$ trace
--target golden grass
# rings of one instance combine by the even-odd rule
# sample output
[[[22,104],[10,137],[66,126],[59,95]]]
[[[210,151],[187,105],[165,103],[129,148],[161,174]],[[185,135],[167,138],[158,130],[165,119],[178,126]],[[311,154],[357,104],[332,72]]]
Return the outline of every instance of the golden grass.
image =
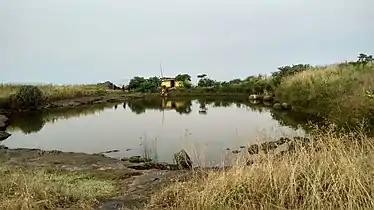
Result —
[[[315,135],[312,147],[319,150],[297,147],[295,152],[289,153],[279,156],[272,154],[263,155],[262,161],[246,166],[237,165],[227,171],[209,171],[206,176],[196,175],[190,180],[183,182],[175,182],[165,187],[154,195],[150,204],[149,208],[161,207],[165,209],[374,209],[374,147],[372,139],[356,135],[354,141],[350,135],[335,134],[331,132],[322,132]]]
[[[91,206],[96,203],[98,198],[102,198],[112,196],[115,194],[117,189],[114,182],[109,180],[101,180],[85,175],[69,172],[50,172],[44,169],[28,169],[2,166],[0,168],[1,179],[0,186],[0,209],[53,209],[69,207],[73,207],[83,209],[87,209]]]
[[[364,118],[374,119],[374,100],[367,96],[367,91],[372,91],[374,87],[374,65],[370,63],[365,66],[360,65],[356,66],[345,64],[337,64],[333,65],[316,67],[310,70],[302,72],[284,79],[276,90],[276,94],[277,98],[290,104],[297,108],[305,109],[309,109],[326,116],[331,120],[342,123],[350,122],[351,123],[356,123]]]
[[[103,86],[95,85],[37,85],[43,92],[47,100],[57,100],[74,98],[86,96],[93,96],[102,95],[111,91]],[[20,85],[4,84],[0,84],[0,98],[6,98],[15,93],[19,89]]]

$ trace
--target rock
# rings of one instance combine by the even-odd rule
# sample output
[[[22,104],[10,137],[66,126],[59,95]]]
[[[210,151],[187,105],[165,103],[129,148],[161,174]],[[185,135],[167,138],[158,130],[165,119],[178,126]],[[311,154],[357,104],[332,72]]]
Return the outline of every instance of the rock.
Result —
[[[252,155],[260,153],[259,152],[259,145],[256,144],[254,145],[249,146],[248,151],[249,154]]]
[[[117,149],[113,149],[115,150],[110,150],[103,152],[100,153],[106,154],[119,152],[119,150]]]
[[[292,140],[286,137],[282,137],[277,141],[274,142],[279,146],[280,145],[282,145],[286,143],[291,141]]]
[[[180,169],[192,169],[192,162],[189,156],[185,150],[182,150],[174,154],[174,158],[177,164]]]
[[[141,156],[131,156],[128,161],[132,163],[140,163],[141,161]]]
[[[249,96],[249,99],[252,100],[261,100],[262,98],[262,96],[253,94]]]
[[[287,103],[285,103],[285,102],[281,104],[282,109],[286,110],[290,110],[291,109],[291,105]]]
[[[271,150],[276,149],[278,147],[276,143],[274,142],[264,142],[266,143],[262,143],[261,146],[262,150],[266,153]]]
[[[281,110],[282,108],[282,104],[280,103],[275,103],[273,106],[274,109]]]
[[[0,130],[5,130],[5,128],[8,124],[9,120],[5,115],[0,115]]]
[[[127,157],[123,157],[119,159],[122,161],[129,161],[129,158]]]
[[[129,168],[137,170],[146,170],[155,169],[164,170],[168,170],[171,168],[167,165],[169,164],[163,163],[141,163],[143,164],[138,164],[126,166]]]
[[[273,96],[269,95],[265,95],[263,98],[263,101],[272,101],[274,99]]]
[[[12,135],[4,131],[0,131],[0,141],[2,141],[10,137]]]
[[[3,145],[0,145],[0,149],[4,149],[5,150],[9,149],[9,148]]]
[[[233,155],[234,154],[236,154],[240,153],[240,151],[235,149],[236,150],[232,150]]]

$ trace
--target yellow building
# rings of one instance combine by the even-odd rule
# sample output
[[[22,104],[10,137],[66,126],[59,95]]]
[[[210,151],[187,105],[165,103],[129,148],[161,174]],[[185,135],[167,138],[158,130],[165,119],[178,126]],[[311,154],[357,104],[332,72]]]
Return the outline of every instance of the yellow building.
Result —
[[[182,85],[184,84],[180,81],[176,81],[175,78],[163,77],[165,78],[161,78],[161,87],[165,87],[164,86],[169,89],[170,88],[176,88],[184,86]]]

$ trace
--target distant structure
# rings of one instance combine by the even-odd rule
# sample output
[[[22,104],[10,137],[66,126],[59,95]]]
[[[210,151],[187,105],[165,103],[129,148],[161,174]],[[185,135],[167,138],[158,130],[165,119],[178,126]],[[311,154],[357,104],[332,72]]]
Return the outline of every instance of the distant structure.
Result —
[[[161,80],[161,86],[170,89],[181,87],[183,85],[181,81],[176,81],[175,78],[169,77],[162,77]]]
[[[160,77],[161,83],[161,88],[162,86],[161,92],[161,96],[166,97],[168,95],[168,91],[182,86],[183,85],[181,81],[176,81],[175,78],[169,77],[164,77],[163,75],[163,71],[161,63],[160,62],[160,67],[161,79]]]

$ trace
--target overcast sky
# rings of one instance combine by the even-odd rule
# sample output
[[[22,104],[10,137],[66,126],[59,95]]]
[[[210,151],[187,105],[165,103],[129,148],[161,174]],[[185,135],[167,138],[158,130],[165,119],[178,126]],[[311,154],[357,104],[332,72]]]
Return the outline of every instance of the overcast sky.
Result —
[[[136,76],[160,76],[159,66],[161,61],[164,69],[164,76],[173,76],[179,73],[190,73],[194,79],[198,73],[205,73],[216,80],[226,80],[261,73],[271,73],[279,66],[298,63],[323,64],[344,60],[354,60],[359,52],[374,54],[374,0],[204,0],[51,0],[0,0],[0,82],[87,83],[94,83],[107,80],[118,81]]]

